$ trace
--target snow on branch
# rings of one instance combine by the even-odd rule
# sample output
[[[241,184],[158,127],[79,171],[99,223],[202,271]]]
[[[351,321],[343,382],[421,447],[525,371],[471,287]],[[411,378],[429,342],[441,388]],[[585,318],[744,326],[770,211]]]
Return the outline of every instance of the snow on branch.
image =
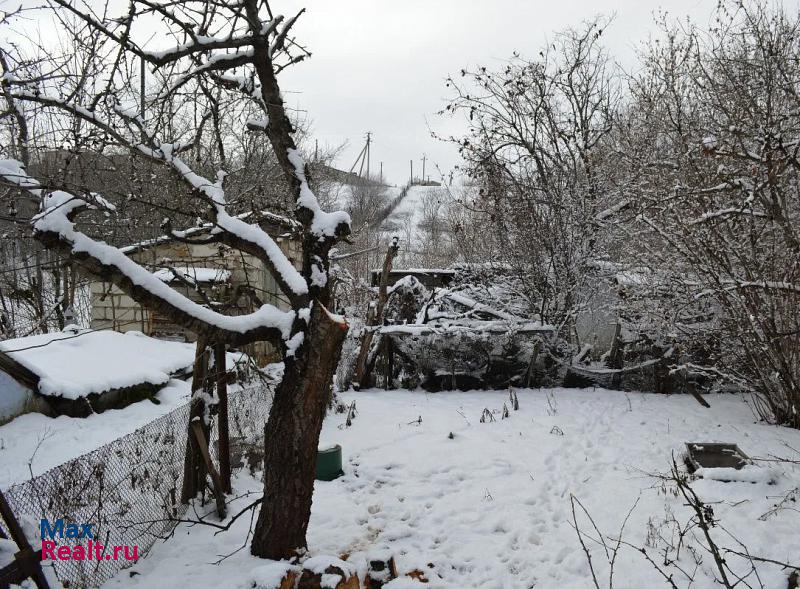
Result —
[[[728,293],[748,289],[758,289],[766,291],[779,291],[791,293],[800,294],[800,285],[782,281],[769,281],[765,280],[759,281],[721,280],[721,286],[714,288],[707,288],[695,294],[693,298],[697,299],[712,296],[720,292],[724,292]]]
[[[289,32],[301,15],[305,12],[305,8],[302,8],[294,17],[290,18],[282,28],[280,32],[276,35],[275,39],[271,45],[269,50],[270,56],[274,58],[285,46],[286,39]],[[283,16],[278,16],[273,21],[275,28],[283,20]]]
[[[233,30],[228,35],[217,37],[191,33],[191,41],[162,51],[152,51],[142,50],[143,57],[148,61],[158,67],[173,62],[200,52],[207,52],[222,49],[234,49],[252,45],[255,37],[248,35],[236,36]],[[275,19],[266,23],[263,31],[263,35],[270,35],[284,18],[278,15]]]
[[[210,58],[196,67],[179,76],[159,97],[163,98],[173,93],[194,78],[201,74],[206,73],[231,70],[253,62],[253,49],[244,49],[244,50],[231,53],[221,53],[212,55]]]
[[[305,280],[269,234],[256,225],[251,224],[229,214],[225,206],[225,196],[223,187],[224,173],[220,172],[217,181],[213,183],[193,171],[185,162],[174,154],[171,144],[160,144],[156,151],[140,145],[140,149],[151,157],[162,160],[171,166],[194,188],[208,198],[214,210],[214,222],[221,231],[218,235],[221,241],[255,255],[265,263],[285,294],[295,301],[308,294],[308,286]]]
[[[130,113],[118,106],[113,110],[134,129],[146,137],[150,145],[138,144],[127,137],[110,123],[98,117],[96,113],[78,105],[53,97],[23,92],[14,95],[19,99],[28,100],[63,110],[90,123],[108,133],[123,145],[131,146],[145,157],[168,165],[199,194],[205,196],[213,208],[214,222],[221,231],[215,233],[220,241],[255,256],[264,262],[281,289],[293,302],[303,306],[309,291],[307,283],[269,234],[256,225],[250,224],[227,213],[225,205],[225,194],[222,185],[224,173],[220,172],[217,182],[213,182],[196,173],[177,155],[185,146],[159,142],[145,126],[137,114]]]
[[[460,293],[447,290],[441,295],[455,302],[464,306],[471,310],[482,312],[502,320],[520,322],[524,320],[517,316],[490,307]]]
[[[765,218],[768,216],[764,213],[755,211],[748,209],[744,209],[740,207],[732,207],[730,208],[723,209],[716,211],[708,212],[698,217],[687,222],[687,225],[691,226],[701,224],[711,220],[737,215],[759,217]]]
[[[798,285],[786,282],[776,281],[768,281],[764,280],[762,281],[740,281],[735,284],[734,288],[741,289],[756,288],[766,290],[773,290],[793,292],[800,294],[800,285]]]
[[[101,278],[109,280],[124,290],[135,300],[148,308],[168,314],[176,323],[216,341],[239,345],[260,340],[266,340],[280,345],[289,340],[296,315],[295,311],[282,311],[273,305],[265,304],[253,313],[237,316],[223,315],[203,306],[180,294],[149,271],[136,263],[117,248],[95,240],[76,230],[71,218],[77,210],[95,205],[64,191],[57,191],[42,197],[42,211],[33,218],[33,226],[38,238],[47,245],[67,251],[71,258]],[[6,180],[26,189],[40,197],[44,191],[36,180],[27,175],[21,163],[15,160],[0,160],[0,173]]]
[[[302,157],[296,149],[288,149],[288,158],[294,169],[294,174],[300,185],[299,194],[296,203],[298,208],[310,212],[310,230],[315,237],[321,239],[338,237],[339,235],[349,233],[351,220],[349,214],[344,211],[327,212],[323,211],[316,197],[308,184],[305,172],[305,164]]]
[[[603,221],[613,216],[617,213],[623,210],[633,203],[633,199],[629,198],[624,198],[618,203],[604,210],[599,212],[595,217],[595,221]]]

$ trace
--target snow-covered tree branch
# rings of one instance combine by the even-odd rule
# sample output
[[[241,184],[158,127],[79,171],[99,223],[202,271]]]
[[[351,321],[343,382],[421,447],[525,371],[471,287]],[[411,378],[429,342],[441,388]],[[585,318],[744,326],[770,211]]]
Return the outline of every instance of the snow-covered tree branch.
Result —
[[[249,313],[231,317],[186,298],[113,246],[78,229],[78,214],[100,208],[112,219],[116,208],[111,195],[94,195],[86,185],[54,190],[37,180],[17,158],[6,157],[0,166],[4,182],[40,199],[39,213],[32,219],[33,234],[45,247],[65,253],[71,261],[93,275],[113,283],[133,299],[196,333],[204,343],[240,345],[257,341],[272,341],[285,355],[285,377],[278,388],[268,426],[266,491],[270,496],[261,512],[253,547],[254,553],[280,559],[304,547],[313,487],[314,455],[331,381],[347,325],[325,309],[330,302],[329,251],[351,231],[348,213],[324,211],[310,186],[309,172],[294,138],[295,129],[286,112],[276,75],[310,55],[293,37],[293,28],[303,11],[289,18],[274,15],[267,1],[249,0],[227,6],[208,0],[193,0],[167,5],[146,0],[134,0],[118,15],[108,6],[100,14],[81,1],[53,0],[48,14],[77,41],[73,52],[59,54],[42,51],[37,65],[44,75],[32,77],[4,51],[3,93],[20,118],[38,128],[46,122],[53,130],[52,145],[72,131],[98,153],[127,153],[133,158],[166,171],[185,191],[192,215],[210,228],[203,241],[223,244],[261,259],[291,307],[285,312],[268,303]],[[239,196],[226,194],[225,141],[220,122],[225,117],[234,124],[228,135],[256,135],[271,148],[294,201],[294,212],[302,242],[302,265],[298,270],[269,234],[250,218],[231,212]],[[163,50],[146,49],[143,40],[155,17],[164,34],[175,41]],[[163,223],[176,238],[187,234],[174,229],[170,214]],[[205,151],[213,156],[201,164],[197,155]],[[169,212],[169,202],[155,203]],[[288,484],[289,475],[299,482]],[[143,90],[136,95],[137,81]]]

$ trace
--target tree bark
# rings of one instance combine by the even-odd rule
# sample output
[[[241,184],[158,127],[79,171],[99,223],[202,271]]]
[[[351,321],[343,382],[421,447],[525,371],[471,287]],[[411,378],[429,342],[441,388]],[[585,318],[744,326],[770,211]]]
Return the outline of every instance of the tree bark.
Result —
[[[251,553],[256,556],[277,560],[291,558],[307,547],[306,535],[311,509],[316,458],[321,428],[331,390],[332,380],[347,331],[347,324],[330,314],[320,303],[315,302],[305,341],[294,357],[286,357],[284,377],[276,390],[272,408],[265,429],[265,492],[251,547]]]
[[[229,422],[228,417],[227,377],[226,364],[226,345],[218,343],[214,347],[214,353],[218,407],[218,437],[219,441],[218,450],[220,475],[224,493],[232,493],[231,480],[230,451]]]
[[[192,427],[193,420],[200,419],[205,439],[209,439],[210,429],[209,425],[205,420],[206,406],[204,393],[209,391],[207,341],[201,337],[197,341],[196,355],[193,369],[191,405],[189,419],[187,426],[187,443],[184,464],[184,472],[181,496],[181,502],[186,504],[205,488],[207,474],[202,453]]]

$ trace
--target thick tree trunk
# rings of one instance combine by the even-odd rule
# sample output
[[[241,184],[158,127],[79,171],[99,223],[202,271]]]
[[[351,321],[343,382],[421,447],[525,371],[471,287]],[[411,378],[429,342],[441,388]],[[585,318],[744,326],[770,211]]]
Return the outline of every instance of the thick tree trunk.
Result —
[[[275,393],[273,404],[265,430],[265,492],[251,547],[252,555],[277,560],[293,557],[306,546],[306,535],[311,509],[316,459],[320,432],[331,390],[332,378],[337,365],[347,330],[346,323],[330,315],[319,302],[315,302],[305,340],[295,357],[287,357],[284,376]]]

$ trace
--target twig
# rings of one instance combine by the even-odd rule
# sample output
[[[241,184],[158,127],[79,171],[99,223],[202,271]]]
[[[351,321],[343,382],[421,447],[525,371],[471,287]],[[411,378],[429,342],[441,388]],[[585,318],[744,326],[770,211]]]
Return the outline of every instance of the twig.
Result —
[[[593,582],[596,589],[600,589],[599,583],[593,566],[591,553],[583,539],[583,534],[580,530],[577,520],[575,505],[577,502],[588,516],[588,514],[585,509],[575,497],[574,495],[570,494],[571,509],[574,526],[579,539],[579,541],[586,556],[592,577]],[[589,518],[595,528],[594,523],[589,515]]]

